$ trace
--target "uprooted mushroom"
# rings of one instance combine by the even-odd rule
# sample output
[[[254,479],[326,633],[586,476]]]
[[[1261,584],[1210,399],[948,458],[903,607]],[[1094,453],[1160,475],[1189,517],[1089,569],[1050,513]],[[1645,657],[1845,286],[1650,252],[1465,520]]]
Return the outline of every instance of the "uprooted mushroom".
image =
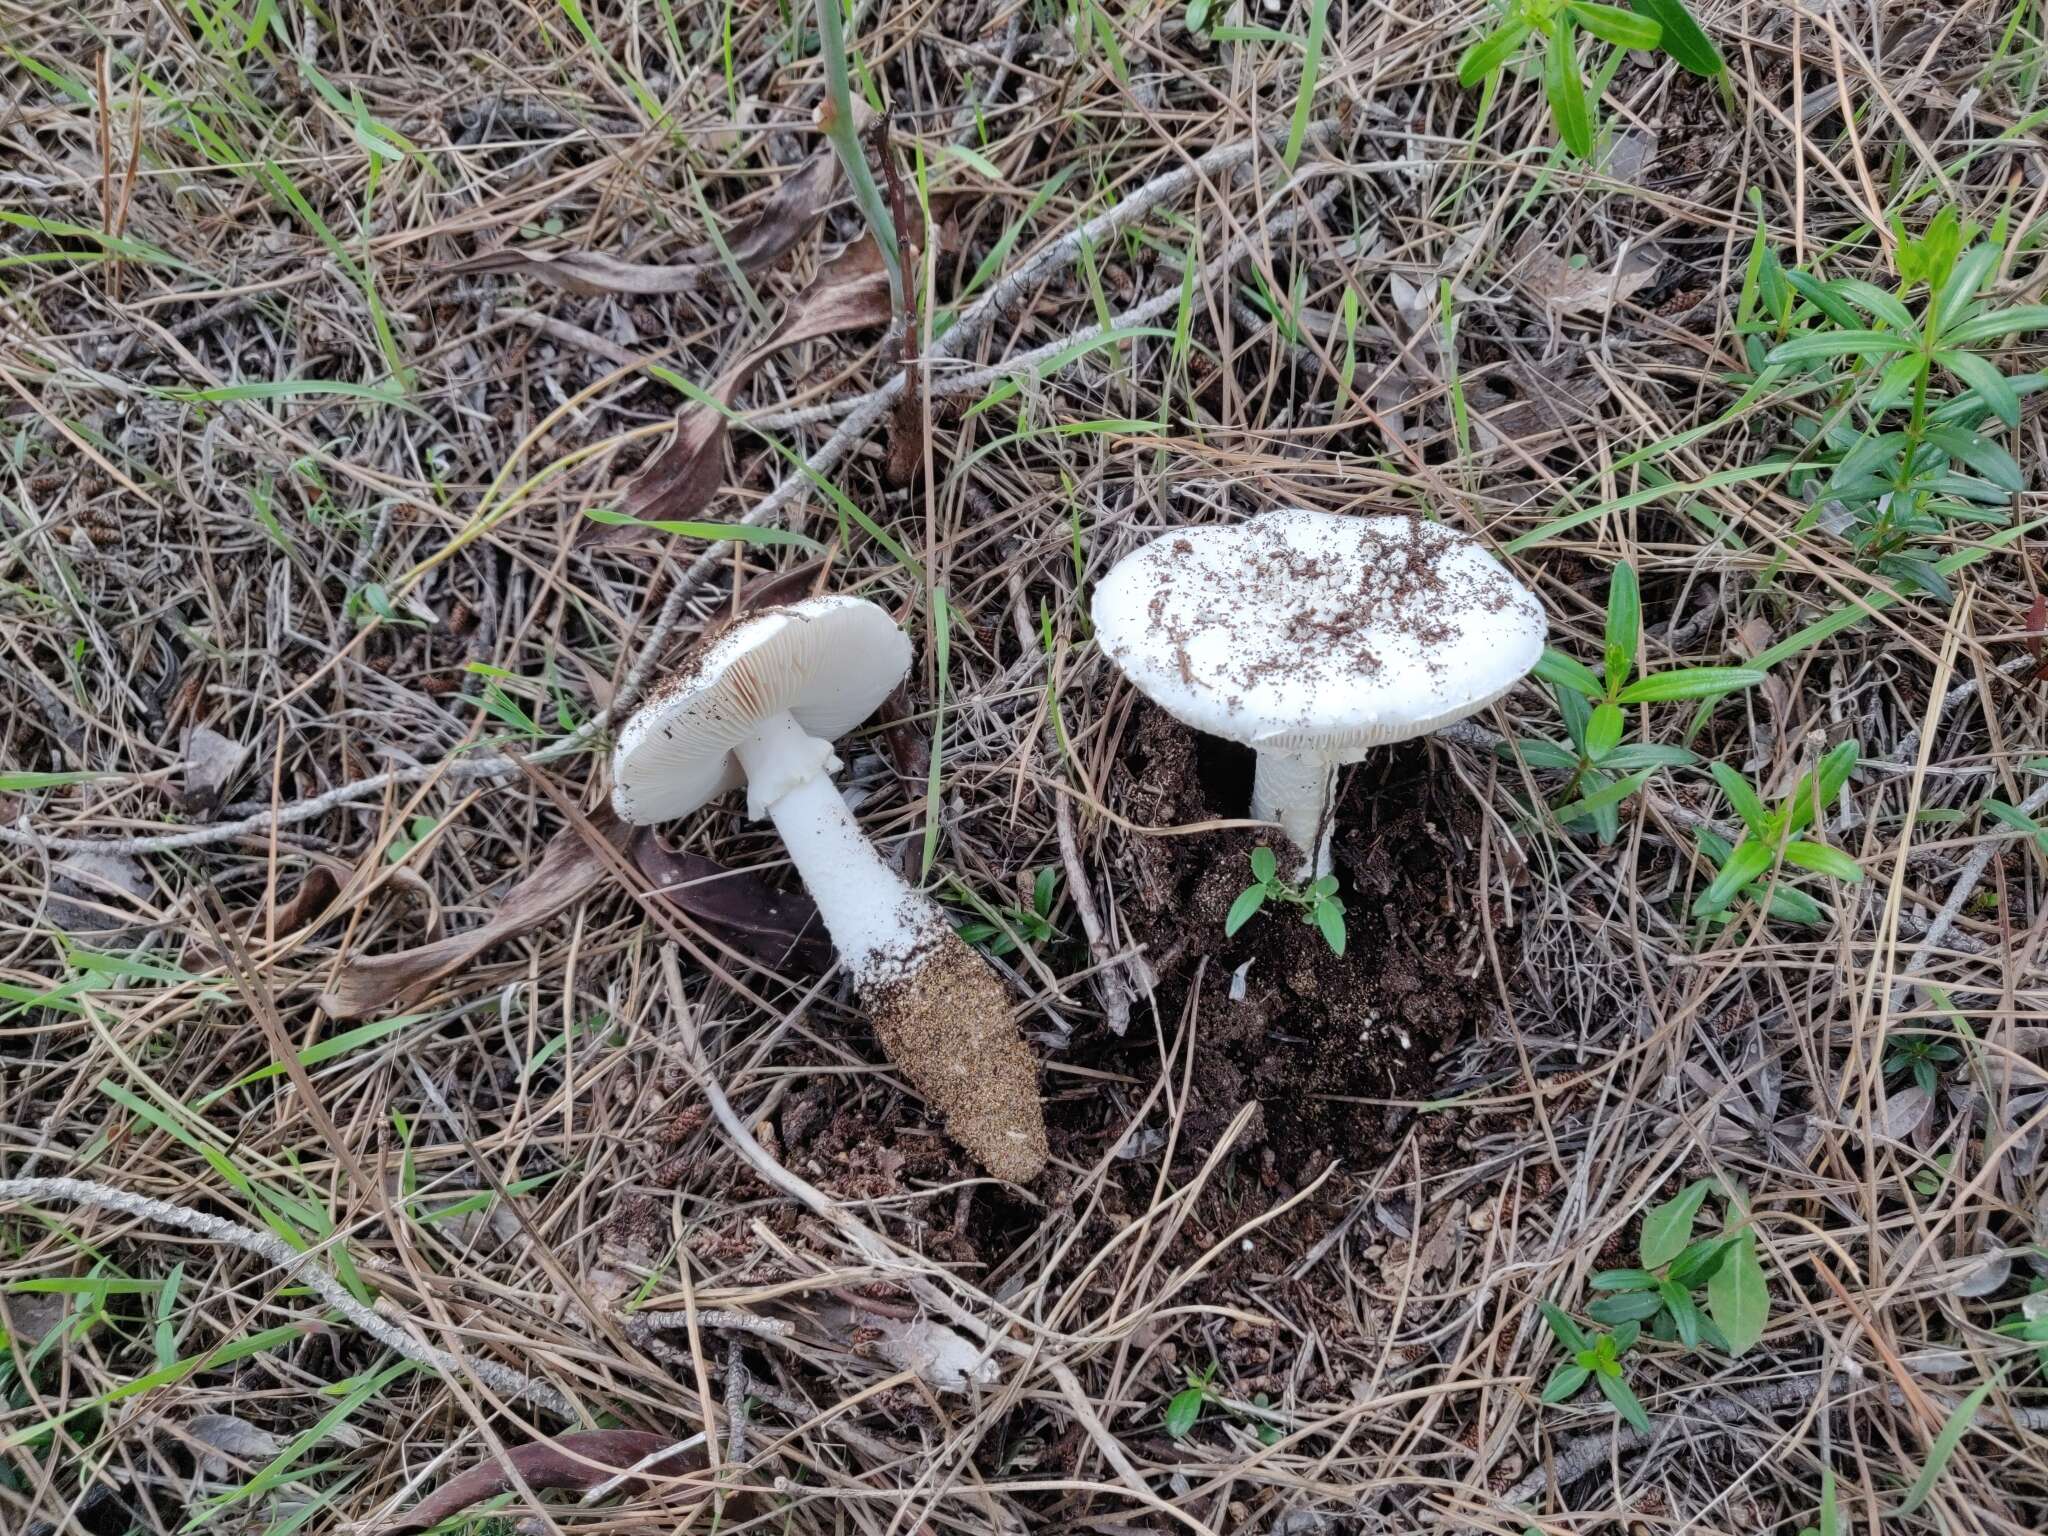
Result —
[[[725,631],[663,685],[623,728],[614,759],[613,804],[622,817],[641,824],[677,819],[745,783],[750,817],[772,821],[816,906],[887,1054],[945,1119],[949,1133],[994,1175],[1021,1183],[1037,1176],[1048,1153],[1035,1061],[1012,1020],[1004,987],[982,958],[956,935],[938,906],[890,867],[865,837],[830,777],[840,766],[830,743],[866,718],[908,672],[910,641],[883,610],[861,598],[826,596],[756,613]]]
[[[1237,524],[1186,529],[1159,537],[1119,561],[1096,588],[1091,611],[1101,646],[1135,685],[1172,716],[1195,729],[1252,746],[1256,754],[1251,816],[1278,824],[1298,853],[1294,878],[1305,883],[1330,873],[1337,770],[1379,746],[1426,734],[1489,706],[1532,669],[1542,654],[1546,624],[1540,604],[1477,541],[1440,524],[1395,515],[1358,517],[1291,509],[1266,513]]]

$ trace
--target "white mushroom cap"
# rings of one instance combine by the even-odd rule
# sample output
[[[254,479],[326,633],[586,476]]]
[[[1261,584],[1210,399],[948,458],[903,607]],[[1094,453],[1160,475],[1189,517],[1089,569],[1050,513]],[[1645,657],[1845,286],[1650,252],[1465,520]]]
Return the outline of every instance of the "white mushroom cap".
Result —
[[[731,749],[773,716],[787,711],[807,735],[829,743],[868,717],[907,673],[911,659],[910,640],[882,608],[855,596],[827,595],[753,614],[722,633],[659,688],[623,728],[614,756],[613,806],[623,819],[643,824],[680,818],[745,781]]]
[[[1396,515],[1358,517],[1284,509],[1232,525],[1192,528],[1160,537],[1121,560],[1095,589],[1091,608],[1099,641],[1136,686],[1170,714],[1196,729],[1266,750],[1356,758],[1375,745],[1412,738],[1476,712],[1507,692],[1540,658],[1547,626],[1538,600],[1475,540],[1443,525]]]

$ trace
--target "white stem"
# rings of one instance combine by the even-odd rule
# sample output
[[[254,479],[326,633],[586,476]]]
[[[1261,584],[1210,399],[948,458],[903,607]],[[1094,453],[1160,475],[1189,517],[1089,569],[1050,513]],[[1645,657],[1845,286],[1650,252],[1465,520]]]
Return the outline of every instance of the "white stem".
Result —
[[[1277,822],[1301,857],[1289,877],[1301,884],[1332,872],[1331,838],[1333,833],[1337,760],[1321,754],[1257,751],[1251,810],[1254,819]]]
[[[749,778],[749,814],[771,818],[843,961],[860,981],[885,974],[946,930],[944,919],[930,899],[907,884],[869,844],[828,774],[839,765],[828,744],[809,736],[786,711],[766,720],[734,750]]]

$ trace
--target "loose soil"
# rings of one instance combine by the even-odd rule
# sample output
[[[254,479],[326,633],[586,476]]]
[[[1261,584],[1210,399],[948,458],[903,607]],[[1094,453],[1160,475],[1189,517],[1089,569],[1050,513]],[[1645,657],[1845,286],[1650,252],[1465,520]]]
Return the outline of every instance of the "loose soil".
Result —
[[[997,1268],[1066,1200],[1061,1162],[1090,1167],[1116,1151],[1101,1237],[1151,1206],[1163,1156],[1176,1185],[1193,1178],[1243,1108],[1252,1116],[1210,1179],[1166,1262],[1186,1262],[1298,1193],[1334,1162],[1340,1173],[1259,1233],[1259,1243],[1218,1257],[1200,1291],[1225,1295],[1247,1267],[1268,1274],[1297,1260],[1349,1209],[1356,1174],[1381,1162],[1444,1082],[1443,1056],[1494,1020],[1501,1005],[1474,904],[1479,816],[1458,785],[1433,767],[1430,747],[1414,743],[1384,750],[1344,774],[1334,852],[1347,909],[1348,951],[1340,959],[1293,908],[1270,907],[1230,939],[1223,934],[1224,913],[1249,881],[1249,853],[1272,835],[1248,828],[1168,836],[1123,833],[1105,841],[1125,919],[1156,970],[1156,1018],[1140,1004],[1126,1038],[1086,1024],[1046,1072],[1047,1119],[1055,1170],[1023,1196],[984,1185],[955,1212],[934,1210],[923,1237],[935,1258]],[[822,1085],[791,1095],[780,1112],[782,1150],[829,1192],[859,1201],[975,1177],[978,1171],[916,1102],[893,1094],[846,1101]],[[1139,827],[1165,827],[1243,817],[1254,767],[1251,751],[1193,732],[1143,701],[1135,704],[1108,792],[1114,809]],[[1160,1073],[1164,1044],[1176,1093],[1189,1084],[1177,1125],[1157,1106],[1134,1130],[1131,1118]],[[1425,1168],[1453,1155],[1459,1118],[1436,1114],[1422,1125]],[[1506,975],[1515,976],[1513,933],[1496,911],[1494,940]],[[1195,1030],[1193,1071],[1187,1072],[1185,1030]],[[1095,1247],[1076,1243],[1077,1265]],[[1242,967],[1242,997],[1230,995]]]

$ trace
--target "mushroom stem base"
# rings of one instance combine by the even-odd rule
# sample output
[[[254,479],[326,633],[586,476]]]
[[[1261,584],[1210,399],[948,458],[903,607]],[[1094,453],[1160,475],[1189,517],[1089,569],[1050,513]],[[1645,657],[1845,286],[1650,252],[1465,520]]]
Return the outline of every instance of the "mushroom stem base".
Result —
[[[1255,819],[1277,822],[1299,856],[1289,875],[1296,883],[1306,883],[1332,872],[1331,842],[1333,829],[1338,761],[1320,754],[1258,751],[1250,812]]]

